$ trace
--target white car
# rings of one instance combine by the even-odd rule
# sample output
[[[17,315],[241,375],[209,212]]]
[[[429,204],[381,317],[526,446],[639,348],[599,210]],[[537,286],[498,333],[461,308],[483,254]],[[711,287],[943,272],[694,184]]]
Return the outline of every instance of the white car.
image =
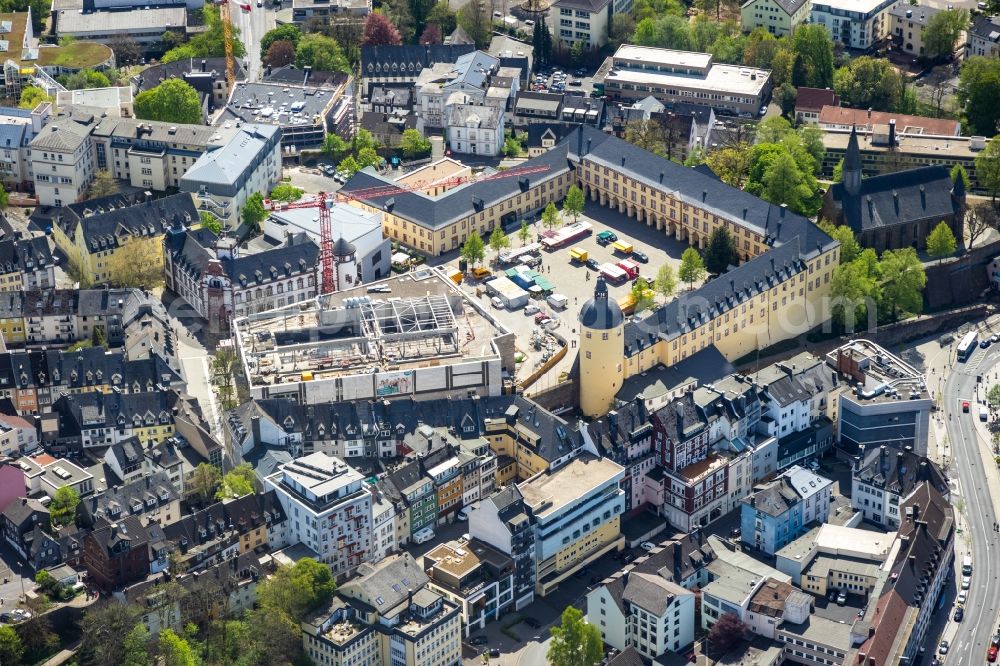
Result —
[[[967,591],[961,591],[957,596],[956,603],[961,604],[965,604],[967,600]]]
[[[494,308],[500,309],[504,309],[504,304],[502,300],[498,297],[493,296],[490,301]]]
[[[525,316],[530,316],[536,314],[540,312],[540,308],[536,305],[530,304],[525,307],[523,312]]]
[[[654,549],[655,548],[655,544],[651,543],[653,542],[643,542],[639,545],[643,550],[650,551]]]
[[[971,583],[971,576],[963,576],[961,583],[961,590],[969,590]]]

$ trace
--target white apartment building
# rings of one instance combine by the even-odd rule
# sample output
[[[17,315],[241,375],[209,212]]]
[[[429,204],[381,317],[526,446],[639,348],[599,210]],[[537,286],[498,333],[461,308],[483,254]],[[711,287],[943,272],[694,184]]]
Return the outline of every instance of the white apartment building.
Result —
[[[0,108],[0,181],[8,192],[29,190],[34,182],[30,146],[33,139],[42,130],[52,113],[52,103],[44,102],[32,110],[9,107]]]
[[[259,192],[265,195],[280,182],[282,174],[281,147],[281,126],[265,124],[256,125],[246,124],[238,128],[225,144],[218,147],[209,144],[204,153],[184,172],[179,183],[180,190],[194,193],[199,209],[210,212],[223,222],[224,227],[234,229],[240,225],[241,215],[247,199],[251,194]]]
[[[967,32],[965,58],[972,56],[997,57],[1000,53],[1000,16],[979,16],[974,19],[971,27]]]
[[[758,28],[763,28],[771,34],[778,36],[790,36],[795,29],[809,17],[811,8],[811,0],[746,0],[741,7],[741,27],[746,33]]]
[[[288,519],[290,543],[300,542],[315,551],[320,561],[329,565],[337,578],[342,579],[350,575],[363,563],[370,561],[372,550],[372,495],[363,475],[340,459],[316,452],[280,466],[277,471],[264,479],[265,490],[274,489]]]
[[[605,643],[621,651],[631,646],[648,659],[656,659],[667,652],[678,652],[693,643],[695,628],[695,594],[655,573],[642,573],[632,571],[587,593],[587,621],[599,629]]]
[[[608,42],[609,29],[611,13],[611,4],[609,0],[555,0],[548,15],[549,29],[557,44],[569,51],[575,43],[582,43],[585,50],[598,49]],[[615,12],[622,11],[616,6]]]
[[[811,22],[824,26],[830,33],[834,41],[853,49],[868,50],[874,48],[890,35],[891,23],[889,13],[892,8],[900,4],[903,0],[814,0],[810,18]]]
[[[488,99],[495,107],[504,97],[512,103],[519,89],[520,69],[515,67],[500,67],[500,59],[480,51],[473,51],[457,58],[454,63],[438,62],[420,72],[415,84],[417,102],[415,110],[427,128],[443,128],[447,126],[449,107],[457,103],[466,104],[488,104]]]
[[[84,198],[97,170],[97,163],[90,138],[94,120],[91,114],[71,111],[52,120],[30,142],[31,168],[36,196],[40,204],[58,207],[79,201]]]
[[[499,155],[502,151],[504,140],[504,109],[476,104],[455,104],[448,107],[447,135],[449,148],[453,153],[494,156]]]
[[[372,548],[371,561],[378,562],[398,549],[396,534],[396,521],[397,513],[394,505],[377,492],[372,501]]]

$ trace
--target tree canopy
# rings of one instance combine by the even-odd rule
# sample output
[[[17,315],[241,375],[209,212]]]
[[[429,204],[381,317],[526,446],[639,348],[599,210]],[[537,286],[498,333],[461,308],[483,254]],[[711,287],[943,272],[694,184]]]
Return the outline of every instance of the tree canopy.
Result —
[[[287,41],[292,43],[293,47],[297,46],[302,36],[302,32],[298,25],[291,24],[285,24],[268,31],[261,37],[260,46],[261,57],[265,55],[273,43],[280,41]]]
[[[943,261],[944,258],[954,254],[957,247],[957,242],[954,234],[949,226],[946,222],[940,221],[927,237],[926,242],[928,254],[932,257]]]
[[[69,90],[73,90],[91,88],[102,88],[111,86],[111,81],[105,73],[96,71],[89,69],[85,69],[65,76],[62,81],[63,85]]]
[[[256,232],[260,232],[260,224],[266,219],[268,214],[263,202],[263,196],[258,192],[254,192],[248,197],[241,215],[243,222]]]
[[[432,147],[430,140],[426,138],[417,129],[408,129],[403,131],[400,140],[400,149],[404,156],[411,158],[415,158],[430,153]]]
[[[582,189],[575,184],[570,186],[564,199],[562,209],[564,214],[571,215],[575,223],[578,217],[582,213],[585,206],[585,196]]]
[[[552,627],[550,631],[552,636],[546,658],[549,666],[597,666],[604,658],[603,643],[600,631],[597,627],[587,622],[581,610],[569,605],[562,613],[560,625]]]
[[[222,479],[216,494],[216,498],[220,500],[236,498],[254,493],[255,472],[249,463],[242,463],[223,475]]]
[[[95,174],[94,179],[91,183],[88,194],[91,199],[99,198],[116,194],[120,191],[118,182],[110,171],[106,169],[100,169]]]
[[[988,192],[995,201],[1000,191],[1000,134],[990,139],[985,148],[976,155],[974,162],[978,179],[983,188]],[[995,105],[1000,107],[1000,103]]]
[[[965,112],[966,133],[993,137],[997,132],[997,122],[1000,118],[1000,106],[997,102],[1000,98],[1000,59],[992,57],[972,56],[965,59],[960,70],[959,83],[956,90],[957,97]]]
[[[917,314],[921,312],[923,303],[922,293],[926,283],[926,275],[921,261],[912,247],[895,250],[888,250],[881,255],[879,269],[882,281],[883,304],[888,306],[894,320],[899,310],[909,313]]]
[[[107,262],[108,283],[116,287],[129,288],[143,287],[149,289],[155,289],[164,283],[164,275],[162,251],[162,240],[156,237],[130,236],[112,253]]]
[[[290,202],[299,200],[304,195],[304,190],[287,183],[281,183],[274,188],[271,192],[270,198],[273,200]]]
[[[735,238],[729,230],[721,226],[714,229],[709,236],[705,251],[704,262],[707,272],[716,275],[724,273],[732,265],[739,265],[739,256]]]
[[[672,266],[668,264],[664,264],[658,269],[654,284],[654,288],[657,294],[663,296],[665,300],[670,298],[676,292],[677,282],[676,274]]]
[[[192,58],[225,57],[224,32],[217,6],[205,4],[201,10],[204,24],[208,29],[195,35],[187,42],[170,49],[161,57],[161,62],[166,63]],[[234,57],[241,58],[246,54],[244,42],[239,37],[240,33],[238,26],[232,25],[232,45]]]
[[[485,259],[485,250],[482,237],[474,231],[469,234],[464,244],[462,245],[460,254],[466,261],[471,268]]]
[[[373,11],[366,16],[364,22],[361,41],[361,46],[401,45],[400,31],[386,15],[378,11]]]
[[[134,99],[135,116],[140,119],[189,124],[202,124],[203,118],[200,96],[197,91],[182,79],[171,77],[151,89],[140,93]]]
[[[491,233],[488,242],[491,249],[498,255],[504,249],[510,246],[509,238],[504,233],[500,226],[496,226]]]
[[[834,63],[832,40],[826,26],[817,24],[806,24],[798,27],[794,33],[792,43],[793,60],[792,65],[792,84],[798,87],[830,88],[833,84]]]
[[[845,106],[863,109],[871,108],[877,111],[913,112],[914,98],[907,95],[905,79],[887,59],[862,56],[852,60],[847,66],[837,69],[833,77],[834,88]]]
[[[682,253],[681,264],[678,273],[679,279],[687,283],[690,289],[694,283],[706,278],[707,272],[702,257],[695,248],[689,247]]]
[[[933,61],[938,61],[950,58],[953,54],[957,43],[963,31],[968,27],[969,21],[968,11],[961,9],[948,9],[934,14],[924,28],[922,34],[922,41],[924,48],[924,58]]]
[[[21,89],[21,93],[18,104],[19,108],[31,110],[38,106],[41,102],[54,102],[54,99],[50,96],[41,88],[34,86],[26,86]]]
[[[543,210],[541,217],[541,221],[544,227],[548,229],[554,228],[560,224],[560,217],[559,212],[554,203],[550,202]]]
[[[350,73],[351,69],[347,59],[344,54],[339,43],[333,38],[317,33],[310,33],[302,36],[296,48],[295,65],[300,68],[311,66],[314,71],[332,71]]]

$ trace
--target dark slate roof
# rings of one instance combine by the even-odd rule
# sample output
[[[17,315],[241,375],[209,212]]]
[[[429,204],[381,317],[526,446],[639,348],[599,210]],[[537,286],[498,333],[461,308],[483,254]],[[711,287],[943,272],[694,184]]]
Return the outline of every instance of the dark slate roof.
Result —
[[[384,84],[372,87],[369,97],[369,102],[374,105],[388,105],[396,107],[412,107],[414,103],[415,91],[412,83],[405,84]]]
[[[568,172],[570,168],[566,145],[560,145],[540,156],[529,160],[521,166],[526,167],[548,166],[548,170],[516,178],[512,177],[484,179],[452,189],[434,199],[416,191],[399,190],[391,195],[360,199],[365,203],[379,210],[391,211],[393,215],[416,221],[436,229],[488,207],[504,199]],[[354,175],[340,190],[345,193],[372,188],[386,189],[392,186],[392,182],[374,173],[370,167]]]
[[[702,406],[696,403],[693,393],[686,393],[685,395],[675,399],[657,411],[654,416],[668,439],[677,442],[684,442],[708,426],[709,418]]]
[[[679,584],[697,573],[715,559],[715,554],[709,542],[703,539],[703,532],[700,530],[684,535],[678,539],[665,543],[662,549],[636,561],[632,568],[634,572],[656,574],[666,579]]]
[[[55,221],[69,238],[75,238],[77,225],[82,225],[83,237],[91,253],[110,249],[117,246],[127,238],[133,236],[159,236],[172,227],[185,227],[199,219],[198,212],[190,193],[180,193],[124,208],[119,208],[80,219],[73,216],[58,216]]]
[[[846,222],[857,233],[867,230],[928,219],[942,219],[959,213],[960,203],[952,197],[953,183],[946,165],[934,165],[879,175],[862,179],[859,192],[855,196],[848,193],[844,183],[835,183],[830,187],[828,195],[842,208]]]
[[[214,77],[205,77],[213,83],[215,80],[224,81],[226,77],[226,61],[224,57],[211,57],[207,58],[197,58],[193,60],[186,58],[168,63],[161,63],[149,67],[133,78],[140,92],[148,90],[171,78],[177,78],[185,80],[203,94],[211,94],[211,87],[203,89],[195,84],[201,77],[197,75],[203,72],[214,75]],[[234,59],[236,81],[246,78],[240,59]],[[190,72],[197,74],[193,78],[184,77]],[[300,73],[299,82],[302,82]]]
[[[165,245],[175,267],[198,281],[212,261],[217,261],[226,275],[233,281],[244,285],[256,283],[262,284],[271,281],[272,272],[282,279],[291,275],[312,274],[318,262],[319,248],[306,233],[293,234],[284,244],[265,251],[241,256],[231,259],[217,259],[215,249],[218,237],[207,229],[188,230],[175,228],[169,231],[165,239]]]
[[[418,116],[411,112],[404,115],[393,115],[376,112],[366,112],[360,117],[359,126],[377,136],[390,136],[401,135],[406,129],[417,129]]]
[[[776,0],[775,4],[776,4],[790,16],[791,16],[803,6],[806,0]],[[757,0],[749,0],[741,5],[745,7]]]
[[[937,464],[925,457],[890,446],[885,446],[865,451],[858,469],[853,472],[853,476],[858,480],[868,484],[883,488],[903,497],[908,497],[922,482],[927,482],[941,493],[948,493],[947,479]]]
[[[475,45],[471,43],[453,44],[444,45],[404,45],[394,46],[386,45],[361,47],[361,68],[362,76],[370,77],[383,75],[404,77],[408,76],[417,77],[421,70],[439,62],[453,63],[462,55],[475,51]]]
[[[80,508],[86,518],[92,523],[99,517],[113,521],[129,515],[141,515],[155,510],[179,499],[167,472],[159,471],[132,482],[113,487],[84,499]],[[140,448],[138,454],[140,461],[142,456]]]
[[[629,176],[652,189],[695,200],[698,206],[735,220],[741,225],[763,234],[766,243],[778,246],[798,237],[804,254],[814,252],[818,244],[826,247],[834,241],[806,218],[758,198],[752,194],[725,184],[700,172],[644,150],[618,138],[588,126],[582,126],[577,136],[568,138],[567,143],[575,154],[596,163],[627,172]]]
[[[574,123],[552,122],[550,123],[532,123],[528,125],[528,148],[542,148],[542,138],[547,138],[551,135],[555,142],[557,143],[572,132],[578,126]]]
[[[605,666],[645,666],[646,661],[638,651],[633,647],[629,646],[606,662]]]
[[[603,277],[600,276],[596,279],[594,297],[588,300],[581,309],[579,320],[582,326],[594,330],[608,330],[616,328],[622,324],[624,316],[620,307],[615,299],[609,297],[607,286]]]
[[[8,273],[13,272],[32,272],[53,265],[53,259],[47,238],[42,236],[25,239],[6,239],[0,240],[0,272]]]
[[[60,313],[70,315],[77,315],[80,296],[83,290],[61,289],[46,289],[21,292],[23,299],[23,312],[25,317],[49,316]]]
[[[596,13],[602,11],[607,7],[609,0],[557,0],[551,5],[554,7],[586,11],[590,13]]]
[[[100,526],[91,532],[91,536],[106,553],[110,553],[115,544],[122,541],[129,541],[131,548],[149,543],[149,534],[138,516],[128,516],[116,522],[102,520]]]
[[[971,28],[971,32],[981,39],[995,43],[1000,43],[1000,16],[980,16],[976,17]]]
[[[696,329],[719,314],[739,306],[762,292],[786,281],[808,269],[796,237],[788,242],[746,262],[692,292],[672,300],[641,319],[630,319],[625,326],[625,354],[630,357],[661,339],[669,340]],[[822,233],[825,243],[821,246],[826,247],[835,242]]]
[[[301,86],[306,79],[306,72],[293,66],[272,69],[261,79],[265,83],[288,83]],[[349,75],[341,72],[317,71],[312,71],[308,73],[307,85],[314,86],[328,86],[339,88],[347,82]]]
[[[36,499],[24,498],[15,498],[9,502],[2,512],[3,517],[11,523],[21,529],[36,516],[41,515],[48,515],[48,509]]]

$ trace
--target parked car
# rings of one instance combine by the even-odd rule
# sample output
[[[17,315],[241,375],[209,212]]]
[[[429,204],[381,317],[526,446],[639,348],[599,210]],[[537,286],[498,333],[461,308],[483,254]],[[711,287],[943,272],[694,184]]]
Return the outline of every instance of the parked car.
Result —
[[[960,606],[955,610],[953,618],[955,622],[961,622],[964,617],[964,608]]]
[[[488,641],[487,636],[472,636],[468,641],[469,644],[475,646],[484,646]]]
[[[598,271],[600,264],[597,260],[593,258],[589,258],[586,262],[586,266],[591,270]]]
[[[523,311],[524,315],[529,316],[535,315],[540,312],[540,308],[536,305],[530,304],[525,307]]]
[[[960,591],[957,596],[956,601],[957,603],[962,604],[966,603],[967,599],[967,591]]]
[[[645,541],[640,544],[640,546],[643,550],[650,551],[654,549],[656,545],[651,542]]]
[[[948,652],[950,645],[949,641],[945,640],[942,640],[939,645],[938,649],[938,653],[945,656]]]
[[[963,576],[961,583],[961,590],[969,590],[971,586],[971,576]]]
[[[841,606],[846,605],[847,596],[844,591],[840,591],[837,596],[836,603]]]
[[[637,261],[644,264],[649,262],[649,257],[644,252],[637,250],[633,250],[631,254],[632,258]]]
[[[536,629],[540,628],[542,625],[536,618],[528,616],[530,617],[524,617],[523,622],[531,628]]]
[[[434,538],[435,534],[433,530],[429,527],[425,527],[414,534],[412,538],[415,544],[422,544],[427,542]]]
[[[995,645],[991,645],[988,650],[987,655],[987,661],[991,663],[997,661],[998,647]]]
[[[503,309],[504,305],[503,301],[498,297],[495,296],[490,299],[490,301],[493,307],[497,309]]]
[[[583,81],[580,79],[571,79],[568,85],[577,87],[582,86]]]
[[[490,658],[499,658],[500,656],[500,650],[497,648],[491,648],[488,653]]]
[[[1000,342],[1000,333],[995,333],[990,337],[991,343],[995,343]]]

